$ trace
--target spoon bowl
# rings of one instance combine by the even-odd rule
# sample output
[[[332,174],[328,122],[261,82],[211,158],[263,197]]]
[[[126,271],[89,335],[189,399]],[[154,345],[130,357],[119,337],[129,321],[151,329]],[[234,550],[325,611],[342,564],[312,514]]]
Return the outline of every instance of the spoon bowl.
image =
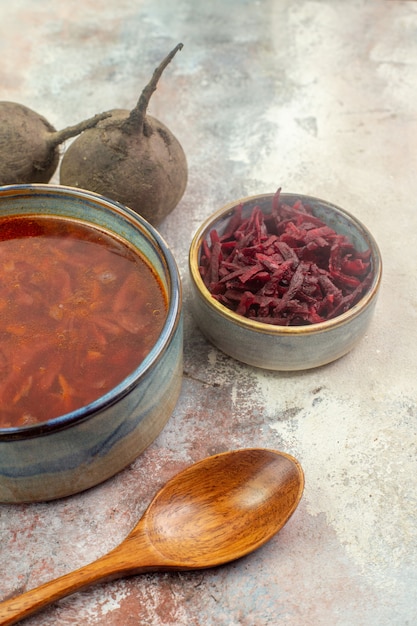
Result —
[[[285,525],[297,507],[304,489],[304,475],[300,463],[289,454],[261,448],[251,448],[227,452],[209,457],[187,468],[172,478],[156,495],[140,520],[123,542],[107,554],[92,563],[0,604],[0,625],[13,624],[57,600],[94,583],[150,571],[189,570],[214,567],[242,557],[262,546]]]
[[[254,550],[270,539],[286,522],[294,511],[302,495],[303,484],[301,468],[297,461],[288,455],[265,449],[245,449],[212,456],[188,468],[169,481],[152,501],[145,516],[147,534],[152,544],[163,557],[166,567],[171,561],[174,569],[192,569],[216,566],[241,557]]]

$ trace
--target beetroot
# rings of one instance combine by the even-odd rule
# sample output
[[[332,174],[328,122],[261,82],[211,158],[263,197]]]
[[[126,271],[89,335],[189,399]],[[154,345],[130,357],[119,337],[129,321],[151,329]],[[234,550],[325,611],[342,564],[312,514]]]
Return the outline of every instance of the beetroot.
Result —
[[[54,173],[59,161],[59,145],[69,138],[74,136],[91,127],[109,115],[108,113],[101,114],[77,124],[58,131],[42,116],[24,105],[12,102],[2,101],[0,105],[0,185],[16,184],[47,183]]]
[[[64,155],[60,169],[60,184],[88,189],[125,204],[154,225],[158,225],[178,204],[186,188],[188,173],[186,158],[180,143],[172,133],[162,122],[147,114],[149,101],[165,68],[183,45],[179,43],[155,70],[150,81],[143,90],[135,108],[131,111],[114,109],[110,117],[84,133],[73,142]]]

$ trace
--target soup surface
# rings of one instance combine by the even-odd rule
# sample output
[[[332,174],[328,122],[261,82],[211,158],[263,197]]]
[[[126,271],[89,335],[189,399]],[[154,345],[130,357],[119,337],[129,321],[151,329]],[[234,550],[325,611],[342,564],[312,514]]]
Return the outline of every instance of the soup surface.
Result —
[[[149,266],[129,245],[110,234],[84,223],[57,217],[14,216],[0,221],[0,428],[30,425],[64,414],[88,404],[112,389],[136,368],[153,347],[163,327],[167,311],[166,295],[157,277]]]

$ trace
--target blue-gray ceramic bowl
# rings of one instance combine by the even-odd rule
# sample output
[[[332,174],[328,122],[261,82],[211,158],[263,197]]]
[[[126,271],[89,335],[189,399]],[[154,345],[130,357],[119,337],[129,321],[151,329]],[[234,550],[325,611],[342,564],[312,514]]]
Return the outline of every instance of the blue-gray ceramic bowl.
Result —
[[[286,326],[266,324],[246,318],[233,312],[213,298],[202,280],[199,269],[202,241],[210,241],[210,232],[215,229],[222,234],[236,206],[243,204],[243,217],[248,217],[256,204],[265,213],[271,212],[273,194],[258,195],[231,202],[208,218],[199,228],[192,239],[189,254],[189,267],[192,294],[191,305],[196,322],[207,339],[226,354],[247,364],[265,369],[287,371],[308,369],[324,365],[341,357],[351,350],[366,332],[374,311],[381,279],[382,265],[379,249],[373,237],[366,227],[351,214],[328,202],[313,197],[286,193],[280,196],[281,200],[292,206],[297,199],[310,206],[314,214],[337,232],[348,236],[358,251],[371,250],[372,281],[367,291],[351,309],[330,320],[310,325]]]
[[[153,268],[167,292],[168,307],[165,324],[153,348],[138,367],[112,390],[83,408],[33,426],[0,429],[0,502],[26,502],[48,500],[70,495],[94,486],[114,475],[133,461],[156,438],[167,422],[174,408],[180,392],[182,377],[183,332],[181,283],[176,263],[168,247],[156,230],[134,212],[118,203],[82,190],[49,185],[20,185],[0,188],[0,222],[3,215],[38,214],[55,215],[79,219],[110,231],[134,246]]]

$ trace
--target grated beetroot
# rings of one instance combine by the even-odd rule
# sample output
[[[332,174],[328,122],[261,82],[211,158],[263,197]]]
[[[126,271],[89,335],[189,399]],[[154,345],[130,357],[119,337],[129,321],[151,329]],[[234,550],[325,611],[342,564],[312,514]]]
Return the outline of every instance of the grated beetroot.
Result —
[[[231,310],[241,315],[264,323],[284,326],[314,324],[336,317],[353,306],[367,290],[372,280],[370,249],[360,253],[345,235],[339,234],[317,217],[299,199],[291,206],[281,202],[279,188],[273,197],[271,214],[264,214],[256,205],[247,219],[242,217],[242,205],[236,207],[222,236],[215,230],[210,231],[210,242],[203,241],[199,270],[204,283],[214,298]]]

